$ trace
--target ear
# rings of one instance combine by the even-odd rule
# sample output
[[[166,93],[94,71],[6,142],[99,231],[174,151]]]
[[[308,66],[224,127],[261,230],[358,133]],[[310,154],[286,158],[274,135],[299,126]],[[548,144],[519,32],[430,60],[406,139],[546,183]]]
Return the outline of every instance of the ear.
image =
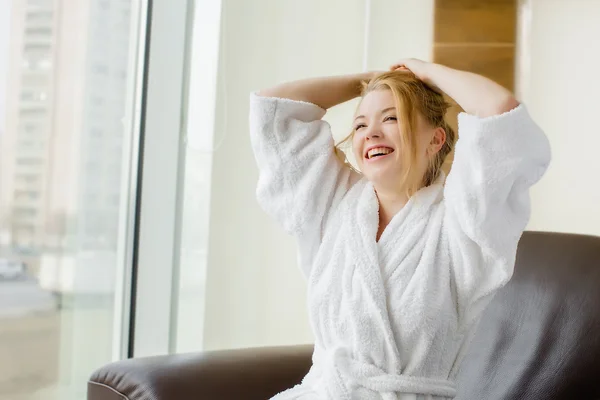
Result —
[[[447,136],[445,130],[441,127],[437,127],[434,131],[433,135],[429,144],[428,151],[432,155],[437,153],[442,147],[445,144]]]

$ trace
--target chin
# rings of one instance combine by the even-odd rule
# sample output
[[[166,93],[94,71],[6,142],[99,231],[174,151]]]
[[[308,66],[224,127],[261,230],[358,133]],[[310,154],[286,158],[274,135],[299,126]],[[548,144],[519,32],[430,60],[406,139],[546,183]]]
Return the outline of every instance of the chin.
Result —
[[[398,180],[400,176],[400,172],[390,171],[368,171],[363,174],[367,179],[376,186],[394,186],[398,184]]]

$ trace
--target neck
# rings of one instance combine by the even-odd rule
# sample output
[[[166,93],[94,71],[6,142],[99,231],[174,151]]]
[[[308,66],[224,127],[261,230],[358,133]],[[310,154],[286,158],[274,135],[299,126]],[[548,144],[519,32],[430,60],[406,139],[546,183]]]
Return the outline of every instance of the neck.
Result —
[[[396,214],[405,206],[409,199],[404,191],[392,190],[376,187],[375,189],[379,204],[379,215],[380,225],[386,226],[394,216]]]

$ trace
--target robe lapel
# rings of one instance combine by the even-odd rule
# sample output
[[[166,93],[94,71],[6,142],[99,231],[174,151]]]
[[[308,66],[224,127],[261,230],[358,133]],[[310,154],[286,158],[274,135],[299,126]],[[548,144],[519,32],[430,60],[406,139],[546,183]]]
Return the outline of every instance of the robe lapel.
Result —
[[[351,243],[360,245],[351,250],[355,256],[357,268],[363,278],[363,283],[367,289],[367,293],[373,303],[371,311],[376,312],[382,328],[381,336],[384,340],[387,351],[387,359],[390,363],[389,367],[396,371],[401,371],[401,362],[399,352],[396,345],[388,313],[387,297],[380,267],[378,246],[376,240],[379,221],[379,205],[372,183],[367,182],[359,196],[357,206],[354,210],[354,225],[352,229],[354,237]]]
[[[384,278],[388,277],[395,267],[399,265],[406,256],[414,249],[418,242],[422,239],[429,220],[431,208],[442,200],[445,174],[442,172],[434,184],[420,190],[416,193],[411,198],[404,208],[394,216],[382,235],[378,244],[380,253],[379,257],[382,264],[382,269]]]

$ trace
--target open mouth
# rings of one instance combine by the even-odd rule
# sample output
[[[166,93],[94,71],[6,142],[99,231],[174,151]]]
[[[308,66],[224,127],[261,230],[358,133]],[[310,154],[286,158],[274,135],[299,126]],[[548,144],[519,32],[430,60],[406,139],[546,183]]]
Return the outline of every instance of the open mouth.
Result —
[[[394,152],[394,149],[385,146],[382,146],[378,147],[374,147],[367,150],[365,154],[365,158],[369,160],[378,159],[378,158],[382,158]]]

